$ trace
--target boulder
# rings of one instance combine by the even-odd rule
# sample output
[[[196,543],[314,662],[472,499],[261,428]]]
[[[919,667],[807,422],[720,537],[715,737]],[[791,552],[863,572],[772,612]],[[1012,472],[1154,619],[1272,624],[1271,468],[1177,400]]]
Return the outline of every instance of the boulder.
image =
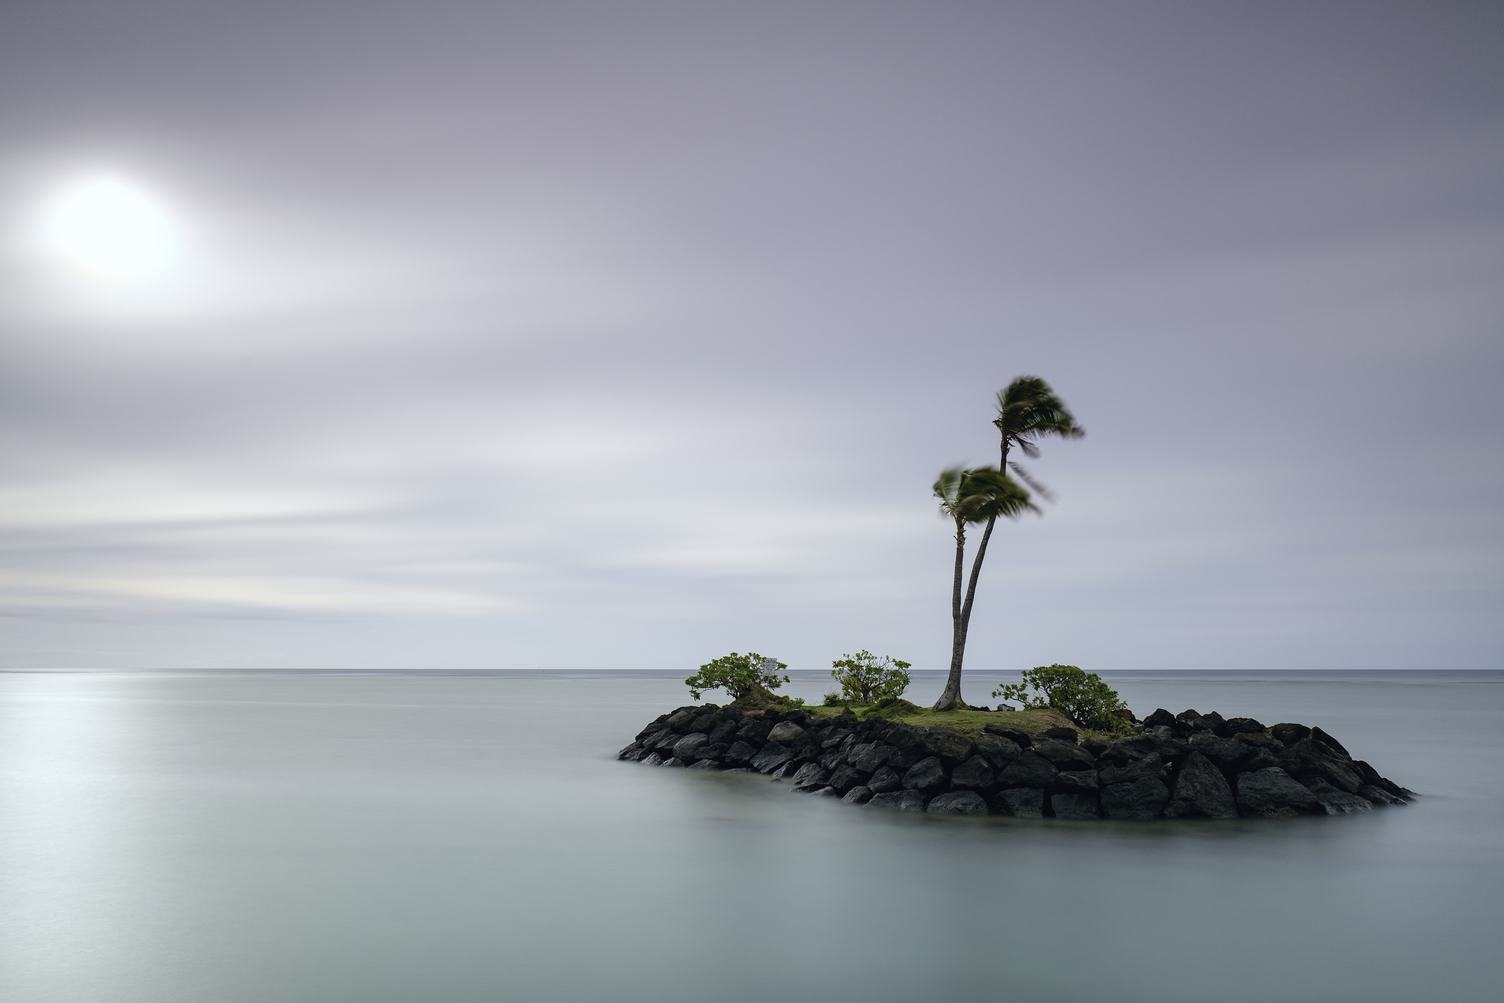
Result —
[[[1359,788],[1358,794],[1376,806],[1400,805],[1406,803],[1404,799],[1396,796],[1374,785],[1366,784]]]
[[[670,729],[681,734],[689,731],[692,721],[703,712],[703,708],[696,706],[685,706],[677,709],[669,714],[665,721],[665,725]]]
[[[867,806],[892,808],[902,811],[923,812],[928,799],[919,790],[905,790],[877,794],[867,801]]]
[[[664,761],[662,756],[658,752],[654,751],[649,753],[640,760],[640,763],[645,766],[660,766]]]
[[[1250,760],[1259,750],[1252,744],[1225,737],[1221,737],[1210,732],[1201,732],[1192,736],[1189,741],[1192,751],[1190,755],[1203,757],[1224,773],[1230,775],[1246,771]],[[1261,766],[1276,765],[1272,758]]]
[[[702,712],[691,720],[688,731],[693,732],[707,732],[720,720],[718,708],[712,708]]]
[[[952,770],[950,778],[952,786],[957,789],[976,790],[984,789],[992,786],[995,778],[995,772],[988,760],[981,755],[973,755]]]
[[[636,741],[621,750],[617,755],[617,759],[625,761],[639,761],[645,753],[645,749]]]
[[[842,802],[859,805],[865,804],[874,796],[874,792],[869,788],[865,786],[857,786],[848,790],[842,798]]]
[[[1237,807],[1230,785],[1216,765],[1200,752],[1193,751],[1186,757],[1176,777],[1171,794],[1171,800],[1164,810],[1165,817],[1183,817],[1194,816],[1216,818],[1230,818],[1238,816]]]
[[[867,775],[849,765],[841,764],[831,771],[827,782],[843,794],[855,787],[865,784]]]
[[[1147,778],[1157,780],[1161,778],[1165,770],[1164,762],[1156,751],[1138,758],[1122,760],[1113,760],[1105,756],[1099,761],[1098,776],[1098,784],[1103,787]]]
[[[791,750],[779,744],[769,742],[750,760],[750,765],[760,773],[772,773],[789,762],[793,754]]]
[[[997,769],[1001,769],[1021,754],[1020,746],[1009,738],[984,730],[974,741],[976,754],[982,756]]]
[[[1318,741],[1314,731],[1311,736],[1291,744],[1280,759],[1280,765],[1285,771],[1303,782],[1319,778],[1324,780],[1348,793],[1356,793],[1363,781],[1353,762],[1345,755]]]
[[[720,770],[720,765],[716,760],[707,758],[698,760],[692,763],[688,768],[692,770]]]
[[[1064,727],[1053,727],[1043,730],[1042,735],[1043,737],[1071,744],[1075,744],[1078,739],[1078,734],[1075,729]]]
[[[1159,778],[1154,776],[1142,776],[1136,779],[1104,786],[1100,793],[1102,812],[1105,817],[1132,819],[1157,817],[1164,808],[1169,799],[1169,790]]]
[[[1225,720],[1220,713],[1213,711],[1201,716],[1203,725],[1209,730],[1217,734],[1223,734],[1225,729]]]
[[[1064,793],[1090,793],[1095,801],[1098,784],[1098,773],[1094,770],[1082,770],[1078,771],[1062,771],[1055,776],[1055,790]]]
[[[1351,756],[1344,746],[1333,737],[1318,727],[1312,727],[1309,737],[1311,740],[1344,760],[1351,760]]]
[[[795,790],[814,790],[828,785],[828,772],[817,763],[810,762],[799,768],[792,778],[792,782]]]
[[[1067,771],[1091,770],[1096,768],[1096,760],[1089,752],[1077,745],[1052,738],[1039,738],[1034,743],[1033,752],[1045,758],[1058,770]]]
[[[1056,818],[1068,820],[1095,819],[1100,815],[1098,792],[1094,789],[1089,792],[1074,792],[1058,793],[1051,796],[1050,803],[1052,813]]]
[[[973,743],[971,739],[964,735],[948,728],[933,728],[922,731],[917,742],[918,747],[926,756],[939,758],[949,766],[962,761],[971,755]]]
[[[680,734],[670,729],[663,729],[651,743],[651,748],[665,754],[670,754],[673,747],[680,739]]]
[[[1320,779],[1315,779],[1307,785],[1310,791],[1314,795],[1326,814],[1333,815],[1355,814],[1373,810],[1373,804],[1366,798],[1357,793],[1346,792]]]
[[[1281,723],[1271,726],[1268,730],[1272,737],[1284,745],[1291,745],[1307,737],[1310,733],[1310,729],[1303,725],[1295,723]]]
[[[864,742],[851,745],[846,754],[847,762],[857,769],[870,773],[887,763],[896,750],[892,746],[879,742]]]
[[[954,815],[988,815],[988,807],[986,801],[976,793],[970,790],[940,794],[931,799],[926,807],[926,811],[933,814]]]
[[[1142,720],[1145,728],[1158,727],[1172,727],[1175,723],[1175,716],[1171,714],[1167,709],[1159,708]]]
[[[674,768],[686,768],[688,764],[677,758],[670,758],[659,764],[663,767]]]
[[[874,772],[866,785],[874,794],[886,793],[902,789],[902,781],[900,776],[894,769],[884,766]]]
[[[1218,733],[1228,737],[1239,734],[1262,733],[1266,730],[1261,723],[1254,719],[1246,717],[1234,717],[1226,720],[1223,729]]]
[[[707,736],[712,744],[730,745],[735,739],[740,723],[739,718],[726,716],[719,719],[708,729]]]
[[[793,721],[785,720],[774,725],[770,730],[767,740],[785,745],[793,745],[797,744],[806,737],[806,730]]]
[[[729,747],[722,758],[723,763],[731,767],[746,767],[757,753],[757,749],[745,741],[738,740]]]
[[[1317,812],[1322,810],[1314,794],[1279,767],[1272,767],[1239,774],[1236,783],[1236,801],[1241,814],[1268,817],[1290,816]]]
[[[1043,816],[1044,792],[1041,788],[1014,788],[1001,791],[993,797],[990,806],[994,814],[1009,816],[1038,818]]]
[[[1202,715],[1193,709],[1188,709],[1175,716],[1175,724],[1171,727],[1178,735],[1187,736],[1197,731],[1210,730]]]
[[[673,746],[673,756],[688,762],[693,762],[701,757],[701,751],[710,744],[708,735],[702,732],[696,732],[685,735]]]
[[[1044,788],[1051,785],[1057,772],[1055,768],[1047,759],[1031,750],[1023,752],[998,773],[995,781],[1003,788]]]
[[[948,789],[949,781],[944,767],[939,757],[931,756],[922,760],[905,772],[902,781],[904,788],[918,790],[928,795],[932,795]]]
[[[1032,745],[1033,741],[1032,737],[1029,733],[997,723],[988,723],[982,730],[986,733],[1008,739],[1021,748],[1026,749]]]

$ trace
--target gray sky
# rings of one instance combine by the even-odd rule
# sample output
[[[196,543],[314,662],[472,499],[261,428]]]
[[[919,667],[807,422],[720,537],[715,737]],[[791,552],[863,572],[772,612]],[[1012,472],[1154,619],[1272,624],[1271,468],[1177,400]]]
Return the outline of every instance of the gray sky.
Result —
[[[950,536],[928,493],[941,466],[996,461],[989,400],[1015,374],[1047,377],[1090,431],[1083,441],[1050,444],[1033,469],[1059,496],[1043,517],[1000,527],[982,583],[967,661],[977,667],[1499,667],[1504,661],[1504,402],[1504,5],[1492,3],[251,3],[7,2],[0,24],[0,666],[685,667],[748,646],[810,668],[862,646],[940,668],[948,657]],[[75,177],[109,170],[148,190],[182,233],[175,267],[143,288],[103,284],[37,251],[37,220]]]

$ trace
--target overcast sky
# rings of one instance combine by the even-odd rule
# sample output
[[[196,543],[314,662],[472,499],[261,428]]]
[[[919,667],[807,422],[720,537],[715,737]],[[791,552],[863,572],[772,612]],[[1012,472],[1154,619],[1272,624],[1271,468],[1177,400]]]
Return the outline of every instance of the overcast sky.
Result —
[[[0,26],[0,666],[685,667],[749,646],[809,669],[862,646],[940,668],[948,659],[950,530],[928,493],[941,466],[996,461],[990,398],[1016,374],[1044,375],[1089,429],[1082,441],[1049,443],[1032,471],[1059,495],[1042,517],[999,527],[981,585],[967,664],[1002,669],[1063,660],[1091,668],[1497,667],[1504,658],[1504,6],[1496,3],[562,3],[5,3]],[[177,273],[143,291],[105,288],[34,253],[33,219],[60,185],[104,169],[148,187],[182,225]]]

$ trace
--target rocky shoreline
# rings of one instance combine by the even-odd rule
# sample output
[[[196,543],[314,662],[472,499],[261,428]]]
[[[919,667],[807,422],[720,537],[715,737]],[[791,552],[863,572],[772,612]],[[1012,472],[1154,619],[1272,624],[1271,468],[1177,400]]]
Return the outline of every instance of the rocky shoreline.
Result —
[[[844,802],[945,815],[994,815],[1072,819],[1226,818],[1348,814],[1407,803],[1417,795],[1383,777],[1321,729],[1286,722],[1268,727],[1250,718],[1157,710],[1123,736],[1081,738],[1073,728],[1052,728],[1035,735],[1009,726],[1004,713],[974,736],[944,728],[921,728],[881,718],[815,715],[806,710],[756,710],[702,705],[678,708],[653,720],[617,757],[644,765],[758,773],[789,780],[797,791],[842,798]]]

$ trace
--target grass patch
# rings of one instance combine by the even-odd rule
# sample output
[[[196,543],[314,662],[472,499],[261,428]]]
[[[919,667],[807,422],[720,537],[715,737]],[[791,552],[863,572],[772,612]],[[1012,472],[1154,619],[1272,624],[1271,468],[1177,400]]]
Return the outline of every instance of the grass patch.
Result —
[[[851,707],[852,712],[861,718],[880,717],[920,728],[949,728],[967,735],[977,735],[988,724],[997,724],[1033,735],[1055,727],[1073,728],[1083,737],[1098,737],[1108,740],[1118,736],[1104,734],[1081,728],[1059,711],[1052,708],[1026,709],[994,712],[963,709],[940,711],[920,707],[907,701],[900,700],[888,706],[877,708]],[[813,717],[832,718],[845,711],[846,706],[805,708]]]

